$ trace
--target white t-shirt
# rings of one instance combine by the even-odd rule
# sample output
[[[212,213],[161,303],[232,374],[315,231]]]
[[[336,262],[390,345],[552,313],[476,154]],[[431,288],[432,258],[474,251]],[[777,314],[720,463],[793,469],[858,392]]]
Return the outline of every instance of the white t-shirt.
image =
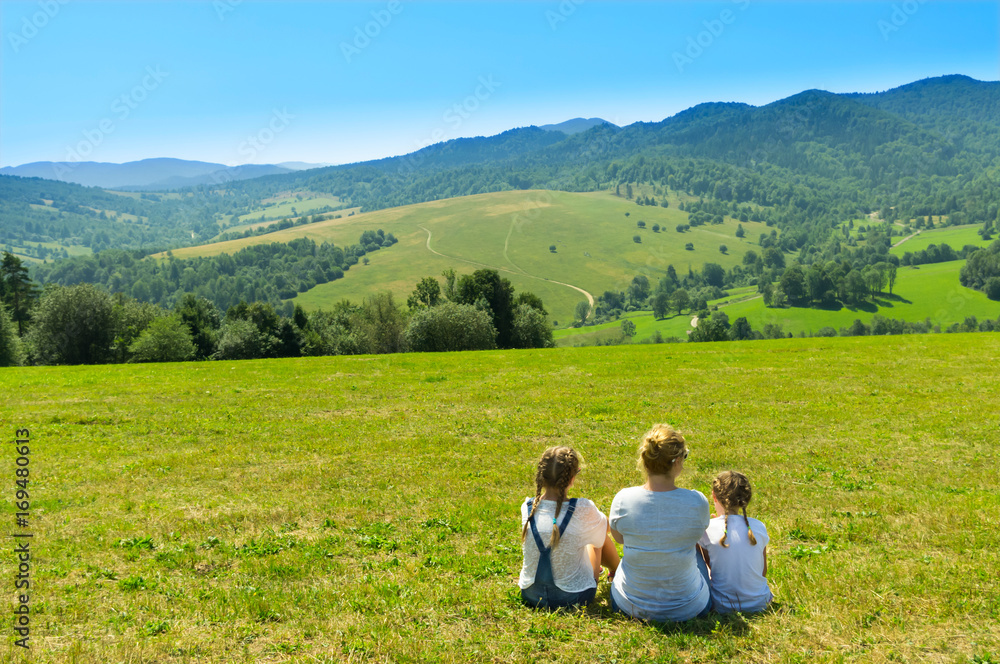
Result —
[[[657,622],[688,620],[698,615],[708,604],[710,596],[709,587],[697,566],[695,545],[709,523],[710,513],[707,499],[700,492],[679,488],[670,491],[654,492],[640,486],[623,489],[614,498],[609,516],[611,528],[623,534],[624,554],[612,586],[612,595],[618,607],[634,617]]]
[[[574,512],[558,543],[551,551],[551,562],[556,586],[566,592],[579,592],[596,587],[593,568],[586,550],[586,544],[601,549],[607,536],[607,519],[591,500],[578,498]],[[522,544],[523,564],[519,580],[519,587],[524,590],[534,584],[539,558],[539,551],[529,526]],[[555,513],[556,501],[542,499],[534,516],[537,530],[544,545],[549,546],[553,525],[552,521]],[[521,506],[521,527],[527,522],[529,511],[526,500]],[[563,502],[558,518],[560,525],[566,513],[568,500]]]
[[[727,525],[723,516],[713,518],[699,542],[710,556],[711,591],[714,611],[721,613],[729,613],[737,611],[748,613],[764,610],[773,597],[764,574],[765,549],[770,540],[763,522],[753,518],[748,519],[757,543],[753,546],[749,541],[746,523],[742,515],[730,515],[728,521],[727,548],[719,544]]]

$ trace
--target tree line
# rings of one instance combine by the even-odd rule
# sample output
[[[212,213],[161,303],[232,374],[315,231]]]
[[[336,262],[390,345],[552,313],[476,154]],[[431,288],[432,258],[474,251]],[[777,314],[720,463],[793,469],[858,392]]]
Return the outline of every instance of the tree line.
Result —
[[[147,258],[148,251],[107,250],[95,256],[80,257],[34,267],[33,276],[42,284],[74,285],[82,283],[99,284],[112,293],[122,293],[137,300],[171,307],[187,292],[212,302],[224,311],[240,302],[264,301],[290,315],[292,305],[286,301],[318,285],[339,279],[353,266],[366,260],[366,255],[398,243],[394,235],[378,230],[363,231],[357,244],[342,247],[326,242],[318,243],[308,238],[299,238],[289,242],[251,245],[232,254],[222,253],[215,256],[178,259],[169,252],[165,261]]]
[[[376,293],[357,305],[345,299],[330,309],[307,312],[297,305],[287,317],[268,302],[240,302],[225,310],[192,292],[183,293],[170,309],[88,283],[67,286],[48,284],[40,293],[17,258],[8,253],[3,258],[0,285],[0,366],[31,364],[85,364],[274,358],[327,355],[552,347],[552,333],[542,301],[530,292],[516,293],[508,280],[492,269],[458,276],[452,269],[445,273],[445,288],[432,276],[421,280],[405,308],[396,303],[390,292]]]

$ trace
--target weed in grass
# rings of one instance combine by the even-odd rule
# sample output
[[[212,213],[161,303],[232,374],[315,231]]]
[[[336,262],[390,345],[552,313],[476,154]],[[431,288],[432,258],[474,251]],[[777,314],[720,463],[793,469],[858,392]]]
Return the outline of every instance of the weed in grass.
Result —
[[[141,576],[137,576],[133,575],[120,580],[117,585],[120,590],[127,592],[146,590],[150,587],[146,580]]]
[[[140,631],[145,636],[150,637],[159,635],[168,632],[170,628],[169,622],[163,620],[157,621],[149,621],[144,624]]]
[[[126,539],[119,539],[116,543],[117,547],[134,551],[141,550],[151,550],[155,549],[155,545],[151,537],[134,537]]]
[[[821,555],[833,549],[832,545],[822,545],[818,547],[811,548],[801,545],[796,545],[789,550],[788,555],[793,559],[798,560],[816,555]]]

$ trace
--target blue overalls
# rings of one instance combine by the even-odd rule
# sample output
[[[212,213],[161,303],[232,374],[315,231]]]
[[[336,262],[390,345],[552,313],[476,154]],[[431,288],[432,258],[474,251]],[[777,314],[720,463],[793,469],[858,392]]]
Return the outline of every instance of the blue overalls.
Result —
[[[596,595],[596,587],[578,592],[565,592],[555,584],[551,561],[551,549],[543,544],[535,523],[534,514],[528,520],[534,541],[539,551],[539,560],[533,585],[521,591],[523,602],[532,607],[553,609],[588,604]],[[560,537],[563,535],[570,521],[576,506],[577,498],[568,499],[566,513],[558,526]],[[530,514],[533,499],[528,499],[527,506]]]

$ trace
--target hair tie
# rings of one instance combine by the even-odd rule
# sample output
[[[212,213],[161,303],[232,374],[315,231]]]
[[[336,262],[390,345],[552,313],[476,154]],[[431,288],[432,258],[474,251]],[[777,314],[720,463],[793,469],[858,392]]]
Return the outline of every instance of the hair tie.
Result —
[[[554,517],[552,521],[552,522],[554,526],[557,522],[557,518]]]

